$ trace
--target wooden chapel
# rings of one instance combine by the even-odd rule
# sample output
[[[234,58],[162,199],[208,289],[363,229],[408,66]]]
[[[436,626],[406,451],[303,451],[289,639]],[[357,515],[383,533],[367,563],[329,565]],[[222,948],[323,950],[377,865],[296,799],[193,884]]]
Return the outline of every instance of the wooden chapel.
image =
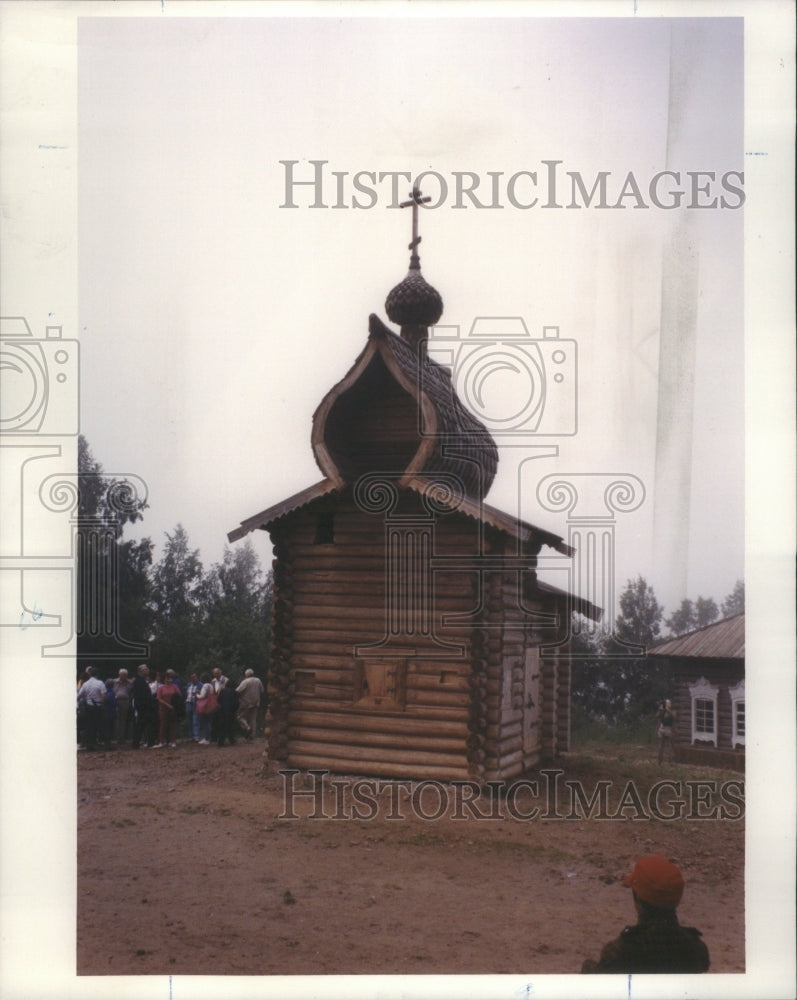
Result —
[[[418,254],[417,211],[421,193],[412,192],[413,232],[409,273],[387,296],[385,308],[399,335],[371,314],[367,343],[346,375],[327,393],[313,416],[311,443],[323,480],[244,521],[228,536],[231,542],[258,528],[269,532],[274,548],[274,589],[269,697],[269,757],[285,766],[396,778],[491,781],[507,779],[568,749],[570,729],[570,660],[567,642],[572,611],[599,618],[598,608],[536,579],[536,557],[544,546],[570,557],[574,552],[560,538],[484,503],[496,472],[499,452],[488,430],[460,403],[448,370],[426,356],[427,330],[442,317],[442,297],[422,278]]]

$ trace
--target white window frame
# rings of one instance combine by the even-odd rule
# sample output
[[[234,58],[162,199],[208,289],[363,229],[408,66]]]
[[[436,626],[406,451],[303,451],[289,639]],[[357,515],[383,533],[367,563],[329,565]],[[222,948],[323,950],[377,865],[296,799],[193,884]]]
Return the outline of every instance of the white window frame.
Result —
[[[732,733],[732,746],[735,750],[738,745],[745,746],[745,732],[738,733],[738,727],[737,711],[740,704],[745,705],[745,681],[743,677],[734,687],[728,689],[731,701]],[[746,715],[745,717],[745,730],[746,732]]]
[[[718,741],[718,716],[717,707],[719,687],[711,684],[706,678],[701,676],[695,684],[688,686],[691,702],[691,741],[693,745],[698,741],[706,743],[712,743],[717,749]],[[697,731],[697,704],[699,700],[712,702],[713,708],[713,729],[709,731]]]

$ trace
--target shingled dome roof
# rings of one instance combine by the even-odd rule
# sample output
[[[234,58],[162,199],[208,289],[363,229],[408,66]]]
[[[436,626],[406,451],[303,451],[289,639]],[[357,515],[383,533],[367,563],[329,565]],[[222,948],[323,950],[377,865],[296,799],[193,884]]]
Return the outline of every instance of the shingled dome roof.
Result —
[[[488,430],[462,404],[454,390],[448,371],[386,327],[374,314],[369,321],[370,340],[345,377],[329,391],[313,416],[312,444],[316,460],[323,473],[338,486],[353,482],[366,473],[383,472],[408,481],[413,477],[454,477],[465,497],[484,498],[492,483],[497,470],[498,450]]]
[[[389,320],[401,326],[417,326],[430,327],[439,321],[443,311],[442,298],[435,288],[426,282],[419,269],[410,269],[405,278],[389,292],[385,302],[385,307]]]

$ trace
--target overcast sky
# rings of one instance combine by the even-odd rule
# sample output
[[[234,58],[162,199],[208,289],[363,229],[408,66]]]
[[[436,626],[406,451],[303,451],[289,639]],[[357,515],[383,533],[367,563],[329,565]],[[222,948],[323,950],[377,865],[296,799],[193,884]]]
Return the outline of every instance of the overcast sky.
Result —
[[[390,180],[378,184],[371,208],[312,208],[313,189],[294,188],[295,209],[287,208],[285,160],[296,160],[295,179],[312,179],[310,160],[326,160],[323,201],[351,205],[357,172],[434,171],[449,183],[447,199],[433,174],[423,185],[441,207],[420,213],[422,270],[446,303],[441,324],[459,325],[464,335],[477,316],[521,316],[534,338],[553,325],[577,359],[577,395],[549,380],[545,414],[553,431],[566,425],[568,407],[577,406],[576,435],[499,437],[501,467],[488,502],[566,536],[567,512],[544,510],[536,497],[540,480],[553,474],[623,474],[644,487],[644,503],[616,517],[616,584],[642,572],[670,611],[684,596],[724,598],[744,572],[743,211],[733,208],[690,209],[689,171],[713,171],[717,178],[697,200],[741,201],[719,183],[724,174],[743,170],[743,40],[741,19],[645,20],[91,19],[79,27],[79,308],[81,351],[81,428],[107,472],[138,474],[148,483],[150,507],[141,529],[158,543],[181,521],[206,565],[221,558],[227,533],[243,519],[321,479],[310,448],[311,415],[327,391],[344,375],[365,343],[369,312],[385,317],[384,296],[407,272],[410,213],[393,208]],[[605,170],[609,205],[615,204],[631,171],[647,208],[628,190],[621,209],[543,209],[545,161],[559,160],[557,204],[571,201],[570,172],[580,174],[588,191]],[[482,203],[490,203],[493,172],[501,208],[455,208],[455,171],[477,173]],[[652,205],[648,183],[663,170],[680,171],[683,205],[672,211]],[[528,210],[511,204],[506,179],[521,171],[537,172],[540,202]],[[506,372],[485,381],[482,402],[501,416]],[[532,180],[524,174],[513,189],[516,203],[532,201]],[[257,551],[269,563],[268,538],[257,532]]]

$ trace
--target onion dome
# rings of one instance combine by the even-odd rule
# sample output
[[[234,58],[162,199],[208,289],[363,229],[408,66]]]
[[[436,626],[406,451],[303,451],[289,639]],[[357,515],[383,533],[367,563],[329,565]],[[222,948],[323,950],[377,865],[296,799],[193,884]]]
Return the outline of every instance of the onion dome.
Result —
[[[420,268],[415,269],[411,268],[406,277],[388,293],[385,303],[385,309],[390,320],[401,327],[412,326],[429,327],[437,323],[443,313],[443,304],[441,296],[434,287],[427,283],[420,272]]]

